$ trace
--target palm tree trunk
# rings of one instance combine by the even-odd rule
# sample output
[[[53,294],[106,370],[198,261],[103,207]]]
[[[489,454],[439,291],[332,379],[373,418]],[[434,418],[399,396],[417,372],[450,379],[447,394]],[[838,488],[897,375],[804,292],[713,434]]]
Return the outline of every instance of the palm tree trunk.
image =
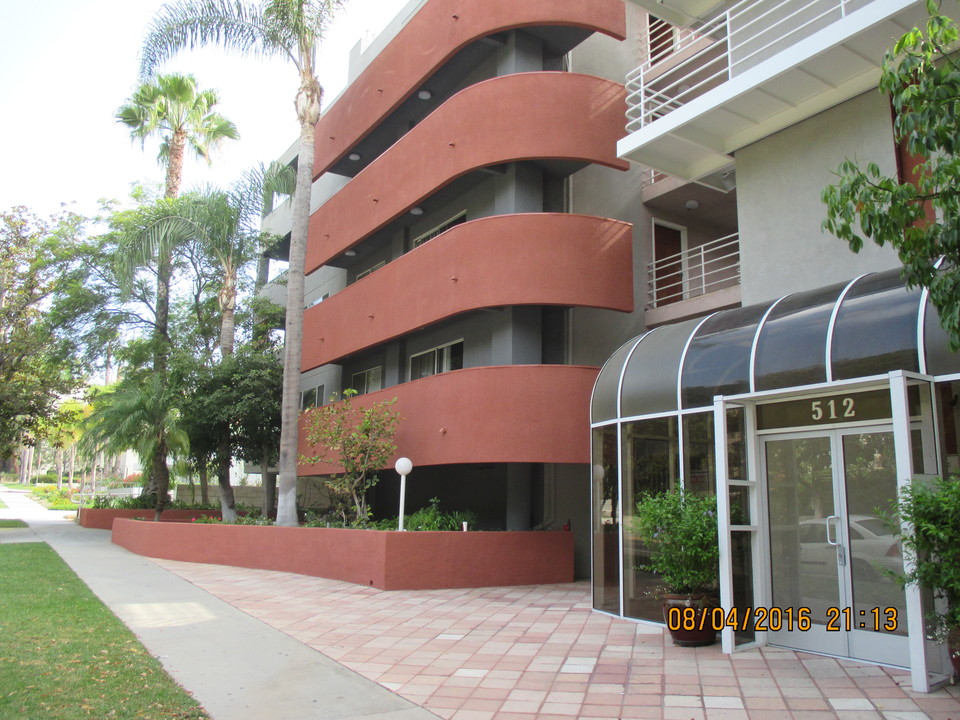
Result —
[[[319,116],[319,86],[316,85],[315,97],[309,97],[313,87],[301,88],[297,104],[301,122],[301,131],[295,195],[294,196],[291,241],[287,279],[287,303],[285,329],[284,365],[281,413],[281,439],[280,444],[277,525],[297,526],[296,489],[299,428],[298,423],[300,392],[300,369],[301,363],[305,257],[313,169],[315,124]],[[306,101],[300,98],[306,94]]]
[[[236,287],[234,278],[228,274],[224,279],[224,285],[219,294],[219,301],[221,312],[221,322],[220,343],[222,358],[234,353],[235,332]]]
[[[218,469],[217,473],[220,492],[221,517],[224,523],[236,523],[237,516],[235,498],[230,481],[230,472],[231,458],[229,448],[229,440],[221,441],[221,446],[218,450]]]
[[[261,510],[263,518],[270,517],[274,510],[276,504],[277,478],[275,473],[269,472],[269,468],[270,446],[265,446],[262,451],[260,463],[261,467],[261,481],[263,490],[262,495],[262,505]]]
[[[165,184],[165,197],[170,198],[178,198],[181,181],[183,168],[183,158],[186,141],[186,132],[183,130],[177,130],[171,137],[169,143],[169,152]]]
[[[151,463],[152,469],[152,473],[156,480],[157,486],[155,517],[155,521],[159,522],[163,511],[167,503],[167,497],[169,490],[169,469],[166,461],[168,450],[165,437],[161,434],[156,450]]]

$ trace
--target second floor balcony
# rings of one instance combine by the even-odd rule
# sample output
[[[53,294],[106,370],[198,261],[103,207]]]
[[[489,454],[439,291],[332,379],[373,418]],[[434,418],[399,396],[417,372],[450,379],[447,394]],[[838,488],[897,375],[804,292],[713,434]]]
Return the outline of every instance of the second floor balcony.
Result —
[[[647,325],[652,326],[702,314],[706,312],[738,305],[740,301],[740,261],[739,234],[734,233],[661,258],[657,258],[647,265],[647,292],[645,300],[645,317]]]
[[[627,136],[618,143],[618,155],[667,173],[695,181],[731,165],[734,151],[877,86],[883,55],[898,38],[925,17],[924,3],[911,0],[744,0],[726,7],[712,19],[684,29],[673,28],[653,19],[648,36],[648,58],[628,75]],[[647,7],[656,14],[656,3],[634,0]]]

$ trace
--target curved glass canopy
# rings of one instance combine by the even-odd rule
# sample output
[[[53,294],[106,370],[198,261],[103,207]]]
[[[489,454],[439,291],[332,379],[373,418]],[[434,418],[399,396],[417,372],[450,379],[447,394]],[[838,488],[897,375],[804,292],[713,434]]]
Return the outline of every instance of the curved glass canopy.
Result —
[[[595,386],[591,411],[593,424],[629,417],[711,406],[715,395],[734,395],[878,375],[899,369],[937,376],[960,371],[960,355],[949,351],[946,335],[937,321],[937,314],[920,290],[906,290],[897,270],[864,275],[850,282],[789,295],[772,302],[714,313],[709,316],[657,328],[621,346],[603,366]]]

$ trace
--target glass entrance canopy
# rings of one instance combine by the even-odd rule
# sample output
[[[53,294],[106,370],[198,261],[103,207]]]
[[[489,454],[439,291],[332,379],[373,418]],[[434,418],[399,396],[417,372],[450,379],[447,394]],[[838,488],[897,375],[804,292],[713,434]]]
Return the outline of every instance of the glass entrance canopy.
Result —
[[[651,330],[616,349],[598,375],[592,399],[592,502],[593,608],[637,620],[662,622],[660,578],[648,570],[649,552],[633,531],[636,502],[641,496],[681,485],[695,493],[716,496],[720,552],[717,593],[722,608],[771,607],[788,581],[807,594],[794,599],[808,608],[814,588],[804,574],[813,546],[800,535],[820,529],[827,514],[848,546],[827,584],[841,597],[872,597],[880,581],[850,568],[877,560],[856,545],[858,525],[913,480],[960,468],[960,355],[949,351],[947,337],[923,290],[906,290],[897,270],[864,275],[848,282],[798,293],[758,305],[724,311]],[[808,632],[809,650],[881,663],[910,664],[915,691],[928,689],[940,671],[937,652],[918,630],[907,637],[869,635],[867,644],[853,641],[839,649],[819,644],[823,638]],[[725,628],[721,634],[725,653],[752,643],[802,647],[796,638],[775,637],[762,628]],[[914,627],[922,628],[923,601],[919,594],[894,589]],[[791,556],[781,540],[796,537]],[[840,563],[849,551],[858,563]]]
[[[936,313],[920,290],[906,290],[897,270],[861,276],[850,282],[790,295],[766,304],[718,312],[709,316],[657,328],[619,347],[601,370],[594,390],[591,413],[592,424],[644,415],[712,406],[714,397],[783,389],[878,375],[897,369],[937,376],[960,371],[960,357],[948,351],[947,340]]]

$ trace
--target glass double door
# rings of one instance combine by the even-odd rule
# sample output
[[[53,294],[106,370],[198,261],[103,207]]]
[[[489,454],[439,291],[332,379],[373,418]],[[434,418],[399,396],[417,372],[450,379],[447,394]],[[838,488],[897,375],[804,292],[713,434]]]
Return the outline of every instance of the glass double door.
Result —
[[[880,511],[889,511],[897,495],[897,478],[892,427],[877,427],[781,434],[764,438],[763,447],[768,503],[768,536],[770,553],[771,603],[768,620],[770,644],[900,666],[909,665],[904,591],[884,570],[902,570],[899,538],[880,516]]]

